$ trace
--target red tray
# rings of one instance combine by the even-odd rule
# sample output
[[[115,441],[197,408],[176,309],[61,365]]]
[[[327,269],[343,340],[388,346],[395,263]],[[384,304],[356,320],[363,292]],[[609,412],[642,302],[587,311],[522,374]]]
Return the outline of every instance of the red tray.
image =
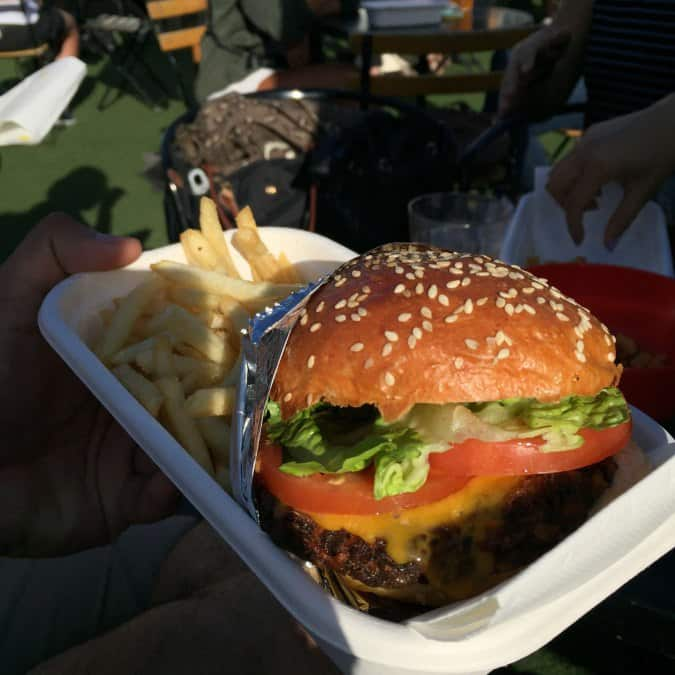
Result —
[[[545,278],[553,285],[586,307],[615,333],[621,333],[634,339],[642,350],[666,355],[666,363],[663,367],[647,368],[626,367],[619,385],[628,401],[660,422],[675,417],[675,395],[672,388],[675,384],[675,279],[657,274],[630,268],[609,265],[578,263],[536,265],[527,269],[533,273]]]

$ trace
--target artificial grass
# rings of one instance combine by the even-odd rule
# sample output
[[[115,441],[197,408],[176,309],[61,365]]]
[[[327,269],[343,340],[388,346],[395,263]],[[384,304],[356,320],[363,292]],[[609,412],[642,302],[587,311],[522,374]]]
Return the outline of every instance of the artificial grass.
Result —
[[[119,79],[106,61],[89,62],[87,76],[74,100],[75,126],[55,129],[38,146],[18,146],[0,147],[0,259],[4,259],[32,226],[51,211],[64,211],[102,232],[137,235],[148,249],[167,243],[161,192],[143,173],[146,167],[145,156],[158,153],[163,131],[186,108],[175,87],[175,75],[154,45],[148,45],[145,57],[169,88],[171,97],[163,108],[150,108],[133,94],[119,90]],[[19,70],[15,61],[0,61],[0,83],[16,78]],[[114,93],[120,94],[104,111],[96,108],[108,83],[114,84]]]

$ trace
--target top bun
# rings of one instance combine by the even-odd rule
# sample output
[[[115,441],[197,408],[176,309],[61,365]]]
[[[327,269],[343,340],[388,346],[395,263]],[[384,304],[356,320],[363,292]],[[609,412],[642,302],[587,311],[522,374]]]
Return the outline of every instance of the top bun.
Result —
[[[530,397],[550,402],[572,394],[596,395],[602,388],[617,384],[622,370],[615,363],[615,342],[606,327],[587,310],[544,281],[519,268],[482,255],[458,253],[418,244],[387,244],[343,264],[311,298],[289,338],[271,392],[272,398],[280,404],[283,418],[322,400],[337,406],[375,405],[387,421],[397,419],[417,403],[479,402],[515,397]]]

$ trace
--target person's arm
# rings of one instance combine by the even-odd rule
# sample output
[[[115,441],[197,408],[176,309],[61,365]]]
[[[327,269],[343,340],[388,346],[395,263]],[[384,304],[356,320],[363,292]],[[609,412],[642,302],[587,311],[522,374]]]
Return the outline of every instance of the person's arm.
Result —
[[[551,24],[541,28],[513,48],[500,89],[499,102],[499,115],[504,116],[516,112],[525,114],[531,120],[543,119],[555,113],[567,100],[581,73],[583,55],[591,21],[592,0],[563,0]]]
[[[617,180],[624,189],[623,199],[608,221],[605,232],[605,244],[612,249],[621,234],[627,229],[647,200],[654,195],[664,180],[675,172],[675,94],[671,94],[657,103],[643,110],[592,126],[584,135],[572,152],[554,166],[549,176],[548,190],[565,211],[571,236],[579,244],[583,238],[582,213],[594,206],[595,199],[605,184]]]

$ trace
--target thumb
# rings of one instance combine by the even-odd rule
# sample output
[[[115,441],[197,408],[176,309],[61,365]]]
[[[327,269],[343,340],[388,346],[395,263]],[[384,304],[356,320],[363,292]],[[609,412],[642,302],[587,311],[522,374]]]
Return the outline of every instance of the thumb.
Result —
[[[18,283],[23,292],[45,295],[51,288],[71,274],[82,272],[103,271],[124,266],[134,261],[141,254],[141,245],[136,239],[103,235],[79,223],[67,215],[55,212],[42,220],[25,238],[2,267],[3,275],[7,275],[8,284]]]
[[[605,245],[609,250],[613,250],[616,246],[620,237],[632,223],[650,196],[649,191],[644,185],[637,185],[630,188],[626,188],[625,194],[620,204],[610,218],[606,227],[604,237]]]

